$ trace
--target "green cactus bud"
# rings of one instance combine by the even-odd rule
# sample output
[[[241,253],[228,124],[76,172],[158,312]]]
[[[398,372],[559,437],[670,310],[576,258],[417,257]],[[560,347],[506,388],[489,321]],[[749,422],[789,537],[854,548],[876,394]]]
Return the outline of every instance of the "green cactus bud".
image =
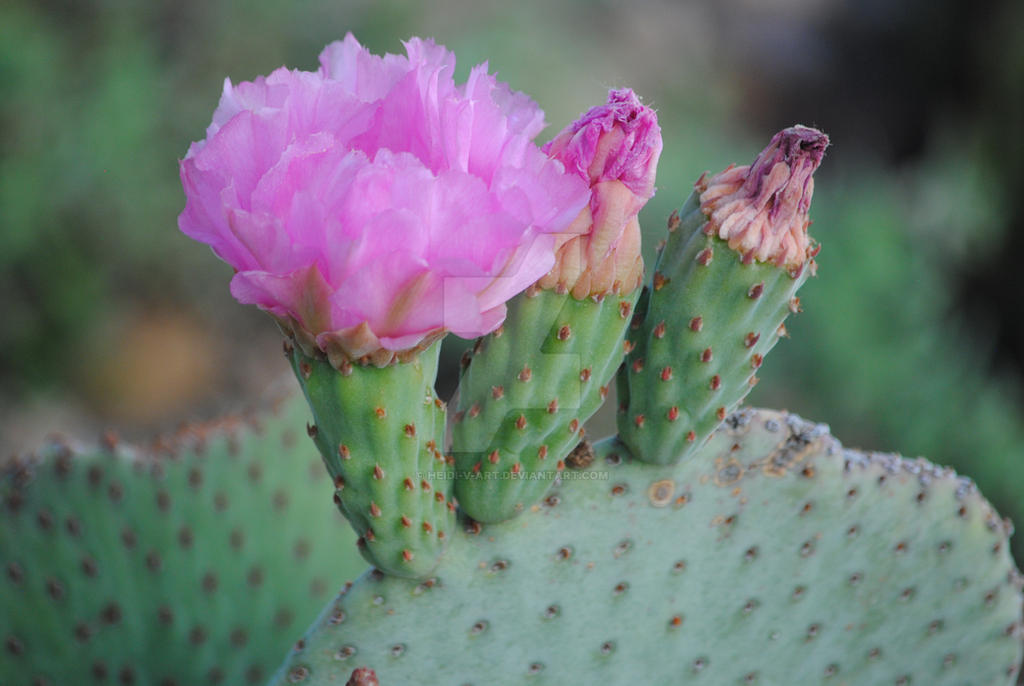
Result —
[[[452,496],[451,468],[443,454],[445,408],[433,391],[440,345],[436,344],[408,360],[381,367],[352,364],[343,360],[336,369],[328,360],[305,355],[298,346],[285,345],[294,370],[312,409],[315,423],[308,430],[320,451],[335,486],[334,501],[359,535],[359,547],[366,559],[388,573],[414,578],[426,576],[436,565],[455,526],[456,503]]]
[[[845,450],[825,428],[779,412],[746,410],[731,416],[703,448],[678,465],[655,466],[634,461],[623,444],[611,439],[595,445],[595,460],[579,474],[591,477],[564,484],[519,519],[457,535],[435,577],[421,583],[368,573],[330,604],[270,683],[343,684],[358,667],[390,686],[430,683],[471,684],[818,684],[1013,684],[1021,660],[1021,579],[1008,552],[1008,528],[969,481],[923,460]]]
[[[355,551],[355,539],[329,502],[331,488],[315,450],[300,435],[309,410],[298,396],[278,408],[276,415],[181,429],[178,435],[146,451],[106,440],[104,449],[86,450],[58,442],[35,456],[10,462],[0,470],[0,569],[0,683],[11,686],[119,683],[152,684],[263,683],[311,615],[345,583],[367,567]]]
[[[800,310],[796,291],[815,270],[816,247],[807,236],[807,214],[813,190],[812,174],[821,160],[828,139],[822,133],[805,127],[794,127],[778,133],[750,167],[731,168],[710,179],[702,177],[693,194],[669,222],[669,236],[657,259],[642,317],[628,334],[631,350],[619,375],[620,404],[619,435],[639,459],[656,463],[670,463],[692,454],[748,393],[765,356],[785,332],[783,322],[790,313]]]

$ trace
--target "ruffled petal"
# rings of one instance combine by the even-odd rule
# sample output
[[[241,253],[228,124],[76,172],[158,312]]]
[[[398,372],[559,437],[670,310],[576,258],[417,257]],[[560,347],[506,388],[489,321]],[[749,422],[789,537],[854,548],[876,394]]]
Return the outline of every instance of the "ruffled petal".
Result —
[[[591,199],[587,179],[544,154],[532,140],[544,125],[543,113],[531,99],[499,82],[483,63],[472,70],[465,85],[454,84],[455,55],[428,39],[410,38],[402,55],[373,56],[351,34],[325,48],[315,73],[282,68],[250,82],[226,83],[205,139],[190,146],[180,170],[187,201],[178,223],[185,234],[206,243],[237,271],[230,288],[237,300],[269,310],[302,341],[319,346],[334,360],[338,354],[378,357],[372,346],[394,351],[413,350],[448,330],[470,338],[490,332],[505,318],[505,302],[550,271],[560,237]]]

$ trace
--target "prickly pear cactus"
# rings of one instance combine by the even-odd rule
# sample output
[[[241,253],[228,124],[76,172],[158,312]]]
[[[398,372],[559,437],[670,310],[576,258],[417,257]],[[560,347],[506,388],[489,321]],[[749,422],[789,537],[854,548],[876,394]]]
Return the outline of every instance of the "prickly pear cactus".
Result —
[[[662,140],[655,114],[628,89],[616,90],[541,148],[532,143],[544,118],[534,104],[477,66],[463,86],[454,84],[454,55],[430,41],[410,39],[404,56],[374,57],[351,36],[324,49],[316,73],[287,70],[226,88],[205,139],[192,145],[180,165],[187,202],[178,226],[233,267],[232,294],[271,313],[286,336],[285,350],[315,418],[306,427],[328,468],[335,501],[375,567],[331,600],[270,682],[358,686],[535,684],[1011,684],[1020,668],[1022,583],[1008,552],[1009,528],[967,480],[924,461],[846,450],[821,427],[777,411],[736,412],[814,266],[817,246],[807,233],[814,174],[829,142],[822,132],[798,125],[777,133],[752,163],[698,179],[693,196],[669,222],[669,234],[643,295],[639,211],[653,194]],[[224,437],[175,461],[96,456],[75,461],[58,450],[38,465],[17,469],[3,482],[12,522],[0,529],[7,574],[2,622],[12,679],[34,683],[78,683],[84,668],[98,681],[177,683],[259,681],[294,619],[286,611],[337,585],[350,558],[346,529],[325,526],[327,501],[306,481],[309,463],[282,459],[274,438],[251,449],[268,461],[260,484]],[[439,341],[449,333],[479,340],[461,380],[451,424],[434,390]],[[579,438],[624,353],[618,435],[593,445]],[[81,644],[87,656],[53,660]]]
[[[331,488],[320,459],[302,431],[309,413],[300,397],[279,406],[275,415],[188,428],[149,451],[109,442],[97,450],[56,443],[31,458],[9,463],[0,474],[0,638],[4,643],[0,667],[0,683],[12,686],[116,683],[125,684],[260,684],[267,678],[309,617],[346,582],[366,568],[356,551],[354,534],[330,504]]]
[[[635,461],[621,443],[611,439],[595,446],[595,460],[519,519],[456,536],[435,578],[418,583],[371,572],[329,604],[271,683],[344,684],[356,668],[371,668],[383,684],[623,684],[627,683],[798,684],[1011,684],[1021,659],[1021,579],[1008,555],[1008,528],[968,480],[923,461],[847,450],[825,428],[783,413],[747,409],[729,417],[706,446],[678,465],[659,467]]]

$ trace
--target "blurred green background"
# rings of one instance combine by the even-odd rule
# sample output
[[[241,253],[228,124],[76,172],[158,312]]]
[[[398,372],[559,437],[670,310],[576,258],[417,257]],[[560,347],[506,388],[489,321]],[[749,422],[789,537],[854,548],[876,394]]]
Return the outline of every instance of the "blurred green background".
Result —
[[[827,422],[847,445],[925,455],[974,478],[1002,512],[1024,525],[1023,278],[1017,263],[1024,250],[1024,6],[1012,0],[966,3],[951,0],[705,0],[698,2],[461,2],[407,3],[354,0],[226,3],[207,0],[7,0],[0,16],[0,457],[30,449],[52,430],[89,438],[108,426],[133,439],[254,402],[286,371],[276,330],[257,310],[236,305],[226,291],[231,270],[175,228],[183,202],[176,165],[191,140],[203,137],[225,76],[242,81],[284,65],[313,70],[321,46],[351,31],[374,52],[401,52],[401,38],[430,35],[457,52],[460,79],[472,65],[487,59],[502,79],[532,95],[548,113],[545,140],[616,86],[631,86],[658,110],[665,141],[656,196],[643,214],[649,256],[671,209],[681,203],[699,173],[749,161],[775,131],[794,122],[819,126],[834,142],[818,178],[812,233],[823,243],[819,274],[801,293],[806,312],[788,324],[792,337],[774,352],[750,400]]]

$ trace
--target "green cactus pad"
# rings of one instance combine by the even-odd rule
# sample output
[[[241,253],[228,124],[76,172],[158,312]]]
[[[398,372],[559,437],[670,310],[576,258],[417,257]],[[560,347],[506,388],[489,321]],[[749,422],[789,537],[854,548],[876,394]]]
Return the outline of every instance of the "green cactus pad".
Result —
[[[620,442],[601,442],[585,476],[554,490],[544,502],[515,520],[457,536],[435,578],[419,584],[370,572],[329,605],[294,651],[271,683],[344,684],[357,668],[371,668],[385,685],[616,684],[917,684],[1012,684],[1021,660],[1021,580],[1007,546],[1008,528],[968,480],[923,461],[846,450],[821,427],[778,412],[748,410],[732,415],[694,458],[670,467],[634,462]]]
[[[600,406],[608,392],[608,385],[623,356],[622,341],[638,292],[623,296],[611,293],[599,301],[574,299],[569,295],[534,289],[510,301],[505,325],[499,331],[478,340],[460,380],[456,413],[453,418],[452,451],[458,472],[454,491],[466,515],[484,523],[508,520],[542,498],[565,465],[564,460],[583,437],[583,425]]]
[[[309,413],[299,397],[279,407],[275,416],[187,428],[148,451],[108,442],[102,450],[79,450],[65,444],[54,444],[34,457],[5,465],[0,475],[0,638],[4,643],[0,666],[0,683],[9,686],[92,684],[178,685],[263,683],[307,621],[344,583],[366,569],[355,549],[355,537],[330,504],[331,488],[315,449],[302,432]]]
[[[699,206],[699,195],[695,192],[669,222],[670,235],[657,260],[644,317],[626,335],[632,349],[619,373],[620,411],[618,419],[619,436],[640,460],[661,464],[671,463],[693,454],[746,396],[756,380],[756,370],[784,332],[783,321],[800,306],[795,294],[812,271],[813,263],[794,275],[780,267],[754,261],[747,263],[720,238],[703,233],[708,221]]]
[[[445,408],[433,391],[440,344],[435,344],[412,360],[382,368],[347,364],[340,372],[325,360],[305,356],[297,347],[289,349],[292,366],[313,411],[315,423],[309,428],[335,483],[335,502],[359,535],[359,548],[368,561],[390,573],[409,578],[424,577],[434,569],[455,526],[452,469],[442,454],[445,425]]]

